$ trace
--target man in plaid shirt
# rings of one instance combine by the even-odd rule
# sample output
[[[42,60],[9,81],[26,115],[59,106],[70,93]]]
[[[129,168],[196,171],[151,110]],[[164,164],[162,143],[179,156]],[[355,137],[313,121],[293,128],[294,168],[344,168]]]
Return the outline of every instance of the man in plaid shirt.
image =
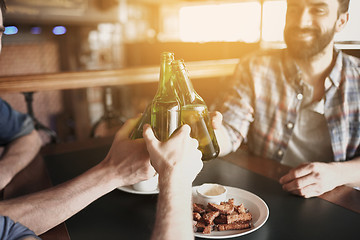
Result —
[[[285,190],[306,197],[318,196],[340,185],[351,184],[359,186],[360,180],[360,103],[360,60],[338,51],[334,46],[334,34],[344,29],[349,17],[348,10],[349,0],[288,0],[286,22],[284,37],[288,48],[281,50],[263,51],[243,58],[238,65],[234,75],[231,91],[227,95],[220,113],[215,114],[213,121],[219,142],[222,155],[236,150],[242,142],[246,142],[250,150],[257,155],[277,160],[284,164],[295,167],[279,180]],[[223,125],[219,124],[223,116]]]

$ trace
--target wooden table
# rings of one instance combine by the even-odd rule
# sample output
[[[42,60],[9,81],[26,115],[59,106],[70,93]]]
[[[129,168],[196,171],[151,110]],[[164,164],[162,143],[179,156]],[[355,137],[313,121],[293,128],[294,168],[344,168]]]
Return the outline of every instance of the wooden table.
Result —
[[[360,223],[360,192],[348,187],[340,187],[318,198],[306,199],[292,195],[283,191],[277,179],[289,170],[288,168],[274,161],[251,156],[241,150],[224,158],[219,158],[205,163],[202,171],[193,184],[199,185],[205,182],[213,182],[246,190],[258,195],[267,203],[271,214],[265,225],[253,233],[235,239],[358,239],[358,227]],[[116,189],[98,200],[65,222],[72,240],[92,239],[149,239],[154,224],[157,195],[140,195],[128,193]],[[52,180],[55,185],[63,182],[80,174],[96,164],[104,158],[110,146],[111,139],[97,139],[90,143],[61,144],[48,147],[42,152]]]

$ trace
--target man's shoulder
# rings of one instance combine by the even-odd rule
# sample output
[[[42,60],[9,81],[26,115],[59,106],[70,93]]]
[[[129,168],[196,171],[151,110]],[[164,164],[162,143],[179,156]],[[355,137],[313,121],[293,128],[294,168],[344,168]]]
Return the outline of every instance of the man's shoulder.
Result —
[[[359,68],[360,70],[360,58],[356,57],[352,55],[347,54],[347,53],[342,52],[342,54],[344,61],[346,65],[352,68]]]

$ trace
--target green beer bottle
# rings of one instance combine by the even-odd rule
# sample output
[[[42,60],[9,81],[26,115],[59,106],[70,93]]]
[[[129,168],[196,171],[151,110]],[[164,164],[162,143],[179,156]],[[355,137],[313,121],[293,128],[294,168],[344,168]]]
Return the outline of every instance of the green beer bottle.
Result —
[[[143,138],[143,127],[145,124],[149,124],[151,123],[150,112],[151,108],[151,104],[149,104],[146,108],[141,117],[137,123],[135,127],[131,133],[130,135],[130,139],[134,140],[136,139]]]
[[[151,125],[154,131],[156,137],[161,141],[166,141],[175,130],[181,125],[180,118],[180,105],[177,98],[173,84],[172,80],[173,76],[171,67],[171,63],[174,59],[174,54],[169,52],[164,52],[161,56],[160,72],[160,76],[158,88],[157,92],[152,102],[151,107]]]
[[[204,161],[212,159],[217,157],[219,153],[219,148],[215,134],[213,129],[211,125],[210,119],[207,107],[204,101],[198,94],[195,90],[192,84],[190,79],[185,65],[183,60],[176,60],[172,62],[172,68],[175,78],[175,86],[177,95],[181,105],[181,124],[187,124],[191,127],[191,131],[190,136],[198,140],[199,144],[199,149],[202,153],[202,160]]]

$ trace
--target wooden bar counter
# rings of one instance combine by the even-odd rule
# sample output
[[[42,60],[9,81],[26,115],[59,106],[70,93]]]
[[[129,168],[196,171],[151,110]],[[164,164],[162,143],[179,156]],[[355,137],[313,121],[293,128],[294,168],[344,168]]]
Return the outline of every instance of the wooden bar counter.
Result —
[[[44,74],[33,75],[0,77],[0,92],[4,93],[19,92],[34,92],[54,90],[77,89],[82,88],[106,86],[118,86],[130,84],[134,84],[154,82],[158,81],[159,77],[159,66],[150,66],[146,67],[138,67],[115,70],[91,71]],[[232,75],[239,59],[223,59],[221,60],[214,60],[190,62],[186,64],[192,79],[206,78],[223,77]]]

